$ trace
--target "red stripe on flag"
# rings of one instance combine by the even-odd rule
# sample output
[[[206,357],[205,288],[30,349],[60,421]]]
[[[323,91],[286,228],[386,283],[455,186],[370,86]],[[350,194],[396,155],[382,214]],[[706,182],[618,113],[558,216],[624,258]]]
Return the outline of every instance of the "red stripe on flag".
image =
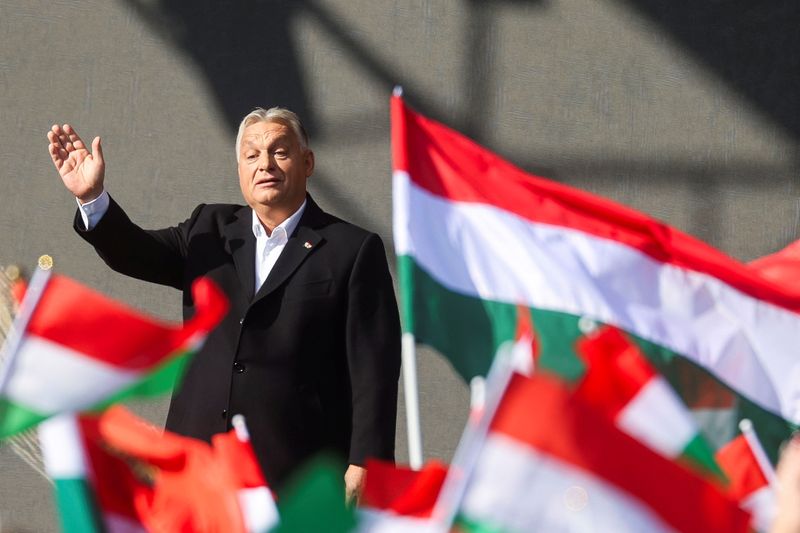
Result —
[[[578,353],[587,365],[587,370],[575,392],[605,412],[613,419],[641,390],[657,373],[636,346],[626,339],[618,329],[605,326],[601,331],[590,337],[585,337],[579,340],[576,346]]]
[[[534,222],[568,228],[627,245],[658,261],[710,275],[751,296],[795,312],[800,312],[800,289],[790,284],[777,284],[712,247],[649,216],[615,202],[525,172],[469,139],[439,123],[411,111],[400,97],[392,96],[392,149],[394,170],[406,171],[416,185],[446,200],[490,205]]]
[[[800,240],[797,240],[778,252],[755,260],[748,264],[749,267],[763,277],[774,281],[781,284],[785,284],[796,283],[796,280],[800,279]]]
[[[113,513],[140,524],[140,519],[134,502],[140,498],[147,498],[152,491],[145,480],[138,477],[134,472],[133,467],[134,461],[129,462],[121,456],[106,448],[99,430],[99,417],[91,415],[84,415],[78,419],[86,455],[90,465],[90,476],[97,500],[103,514]]]
[[[651,509],[667,523],[679,531],[688,532],[727,531],[748,531],[749,515],[738,507],[734,500],[721,492],[713,485],[680,466],[660,456],[632,438],[616,429],[609,421],[582,403],[560,381],[542,374],[529,378],[516,374],[508,387],[491,427],[492,431],[503,433],[542,452],[581,469],[616,486]]]
[[[243,488],[254,488],[267,487],[267,483],[250,441],[241,441],[236,434],[235,430],[231,430],[226,433],[217,434],[212,436],[212,447],[216,457],[234,476],[238,484]]]
[[[729,493],[738,500],[742,500],[754,492],[769,485],[769,483],[750,447],[744,435],[739,435],[719,450],[714,457],[730,481]]]
[[[391,463],[375,460],[368,460],[366,466],[368,474],[365,488],[361,500],[361,506],[382,510],[390,510],[400,515],[424,518],[430,517],[447,473],[447,467],[437,461],[431,461],[420,471],[415,471],[408,468],[398,467]]]
[[[193,294],[197,311],[196,317],[182,326],[162,323],[92,290],[64,276],[53,276],[47,285],[27,328],[27,333],[41,337],[108,364],[129,370],[144,370],[152,367],[179,348],[195,333],[205,333],[217,324],[227,310],[227,299],[209,279],[198,279],[193,286]]]

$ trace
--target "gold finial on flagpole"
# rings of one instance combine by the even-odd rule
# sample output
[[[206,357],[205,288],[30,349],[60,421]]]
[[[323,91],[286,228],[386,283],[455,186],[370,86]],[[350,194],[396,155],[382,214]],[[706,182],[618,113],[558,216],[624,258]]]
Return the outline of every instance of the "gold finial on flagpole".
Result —
[[[5,277],[11,282],[15,282],[20,278],[21,274],[20,268],[16,265],[8,265],[4,271]]]
[[[50,255],[45,254],[40,256],[38,260],[38,267],[42,270],[51,270],[54,264],[53,259]]]

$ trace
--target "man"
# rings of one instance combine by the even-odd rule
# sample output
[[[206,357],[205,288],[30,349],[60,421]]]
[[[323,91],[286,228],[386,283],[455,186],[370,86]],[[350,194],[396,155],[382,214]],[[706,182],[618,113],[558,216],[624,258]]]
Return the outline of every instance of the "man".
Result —
[[[378,236],[323,212],[306,192],[306,183],[314,169],[314,155],[298,117],[286,109],[256,109],[242,120],[236,140],[239,181],[246,206],[219,204],[198,206],[187,220],[172,228],[147,232],[134,224],[104,190],[104,161],[100,137],[93,139],[91,154],[73,127],[54,125],[48,134],[50,155],[66,187],[79,200],[75,228],[113,270],[144,280],[167,285],[183,290],[184,320],[193,314],[190,285],[197,276],[210,276],[228,296],[232,310],[195,356],[171,402],[166,427],[178,433],[207,440],[214,434],[228,430],[232,415],[240,413],[246,417],[256,453],[270,485],[279,488],[299,465],[321,450],[333,450],[346,459],[345,486],[349,499],[358,495],[366,473],[362,467],[367,456],[393,460],[400,342],[399,318],[383,246]]]

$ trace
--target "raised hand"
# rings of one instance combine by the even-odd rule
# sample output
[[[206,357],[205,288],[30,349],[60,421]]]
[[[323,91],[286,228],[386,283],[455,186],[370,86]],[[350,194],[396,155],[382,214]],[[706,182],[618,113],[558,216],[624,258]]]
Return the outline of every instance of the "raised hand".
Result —
[[[96,136],[92,143],[92,152],[90,153],[85,144],[72,127],[67,124],[60,126],[56,123],[47,134],[49,142],[49,152],[66,188],[84,204],[98,197],[102,193],[105,168],[100,138]]]

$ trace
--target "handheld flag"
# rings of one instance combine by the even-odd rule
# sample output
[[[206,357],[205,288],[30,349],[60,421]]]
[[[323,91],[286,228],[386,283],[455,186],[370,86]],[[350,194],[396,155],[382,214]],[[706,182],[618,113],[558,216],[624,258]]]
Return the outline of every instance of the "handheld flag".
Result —
[[[181,327],[161,323],[91,290],[64,276],[53,276],[45,287],[26,325],[18,331],[17,343],[3,345],[7,351],[0,374],[0,439],[22,431],[57,413],[98,409],[130,396],[150,396],[171,391],[191,355],[227,312],[227,300],[213,282],[205,278],[196,279],[192,289],[196,315]]]

